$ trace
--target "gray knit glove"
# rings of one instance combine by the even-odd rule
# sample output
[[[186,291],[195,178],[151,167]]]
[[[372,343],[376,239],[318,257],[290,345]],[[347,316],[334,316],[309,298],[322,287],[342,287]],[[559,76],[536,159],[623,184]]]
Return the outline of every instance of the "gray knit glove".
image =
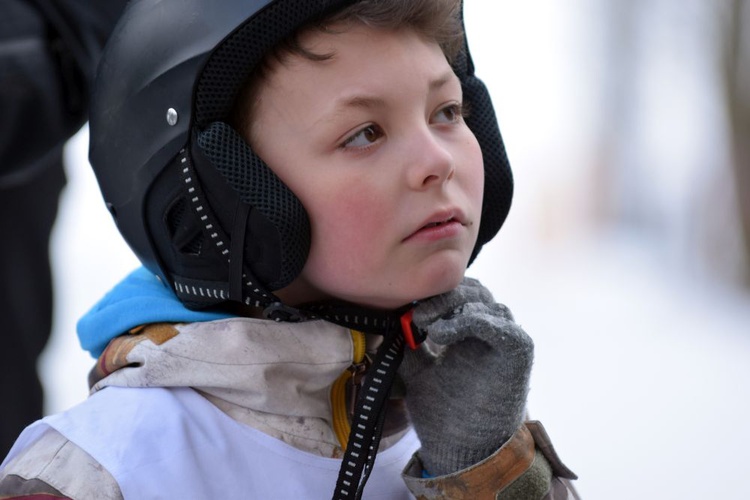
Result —
[[[418,350],[407,349],[399,372],[406,386],[406,401],[412,423],[421,441],[419,456],[426,471],[433,476],[449,474],[478,463],[498,450],[515,432],[523,422],[533,353],[533,341],[514,321],[506,306],[495,303],[491,293],[476,280],[466,277],[455,290],[427,300],[415,308],[413,319],[415,325],[427,331],[429,341],[435,344],[435,350],[423,343]]]

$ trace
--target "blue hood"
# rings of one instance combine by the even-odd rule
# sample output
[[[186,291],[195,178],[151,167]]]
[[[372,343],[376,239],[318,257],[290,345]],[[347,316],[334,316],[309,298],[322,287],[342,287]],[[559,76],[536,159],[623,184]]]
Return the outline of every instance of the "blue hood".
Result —
[[[217,320],[234,316],[226,313],[189,310],[181,303],[170,289],[145,268],[141,267],[135,270],[109,292],[87,313],[78,322],[77,331],[81,347],[97,359],[111,340],[137,326],[156,322],[196,322]]]

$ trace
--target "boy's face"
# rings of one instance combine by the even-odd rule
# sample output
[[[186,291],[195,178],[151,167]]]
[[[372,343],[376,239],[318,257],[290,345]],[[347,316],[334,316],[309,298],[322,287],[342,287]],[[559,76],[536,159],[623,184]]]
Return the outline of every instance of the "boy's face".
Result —
[[[277,294],[288,304],[335,298],[377,308],[392,308],[455,288],[462,278],[476,240],[480,222],[484,177],[482,156],[477,140],[461,118],[461,85],[437,44],[428,42],[409,30],[387,31],[355,25],[337,34],[311,32],[302,37],[302,45],[316,53],[335,53],[333,59],[315,62],[296,55],[272,69],[258,91],[251,135],[254,149],[299,198],[308,212],[312,227],[312,242],[308,260],[299,278]]]

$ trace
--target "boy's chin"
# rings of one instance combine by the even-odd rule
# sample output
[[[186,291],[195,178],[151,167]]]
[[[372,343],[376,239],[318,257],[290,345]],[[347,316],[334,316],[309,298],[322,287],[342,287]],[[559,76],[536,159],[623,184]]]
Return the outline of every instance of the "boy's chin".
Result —
[[[465,269],[459,269],[452,272],[446,272],[450,269],[443,269],[442,272],[436,272],[426,277],[422,280],[416,280],[411,283],[405,283],[402,289],[402,294],[395,293],[393,298],[397,301],[391,303],[389,309],[395,309],[417,301],[422,301],[427,299],[453,290],[459,286],[464,277]]]
[[[419,297],[414,300],[421,300],[453,290],[460,284],[464,277],[467,267],[469,256],[458,252],[446,252],[441,259],[436,259],[430,262],[423,268],[420,276],[418,276],[418,281],[421,285],[418,292]]]
[[[423,292],[422,296],[415,300],[421,300],[448,292],[456,288],[460,284],[464,277],[463,269],[461,272],[457,272],[450,274],[441,276],[439,280],[437,280]]]

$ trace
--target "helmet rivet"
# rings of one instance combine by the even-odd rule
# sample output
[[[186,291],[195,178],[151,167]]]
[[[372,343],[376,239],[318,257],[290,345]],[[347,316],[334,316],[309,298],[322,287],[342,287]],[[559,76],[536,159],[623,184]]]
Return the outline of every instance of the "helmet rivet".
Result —
[[[169,108],[167,111],[166,116],[167,123],[171,126],[175,126],[177,124],[178,120],[178,115],[177,111],[173,108]]]

